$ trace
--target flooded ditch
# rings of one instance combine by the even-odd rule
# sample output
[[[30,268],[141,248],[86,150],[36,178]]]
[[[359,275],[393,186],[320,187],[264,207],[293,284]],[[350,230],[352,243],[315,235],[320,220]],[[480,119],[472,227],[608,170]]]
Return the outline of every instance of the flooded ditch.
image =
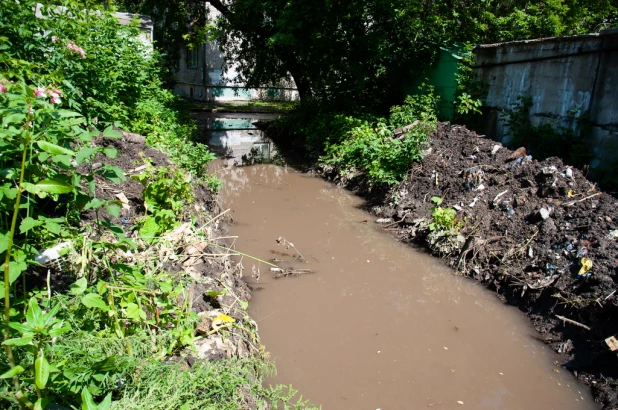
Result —
[[[250,152],[253,144],[271,144],[259,134],[233,139],[213,135],[214,141],[223,141],[223,151],[237,153],[216,165],[225,185],[221,197],[222,206],[230,209],[234,222],[229,234],[239,237],[234,241],[235,249],[264,260],[276,259],[282,268],[309,269],[312,273],[275,279],[268,265],[246,258],[242,259],[246,280],[254,290],[249,312],[257,322],[262,342],[276,363],[278,373],[269,383],[291,384],[308,399],[326,409],[592,409],[596,408],[587,389],[561,368],[554,353],[536,338],[534,330],[521,312],[500,302],[493,294],[471,280],[457,275],[439,260],[395,241],[362,208],[362,200],[339,187],[286,166],[262,165],[235,167],[239,152]],[[295,249],[276,242],[280,237],[292,242]],[[299,252],[305,261],[294,257]]]
[[[284,266],[315,270],[313,274],[275,279],[268,266],[245,258],[243,262],[248,281],[255,290],[250,312],[258,324],[262,341],[276,362],[279,374],[269,382],[292,384],[310,400],[326,409],[379,409],[458,408],[463,405],[475,409],[584,409],[595,408],[586,390],[555,363],[553,353],[534,337],[534,332],[522,313],[502,304],[496,297],[469,279],[458,277],[439,260],[396,242],[375,225],[370,215],[360,209],[361,200],[333,185],[290,168],[271,165],[257,165],[249,167],[221,169],[225,186],[222,199],[224,205],[232,209],[235,223],[230,233],[238,236],[235,245],[241,251],[265,260],[282,259]],[[278,237],[289,239],[306,259],[305,263],[293,260],[294,249],[276,243]],[[250,274],[259,270],[259,281]]]

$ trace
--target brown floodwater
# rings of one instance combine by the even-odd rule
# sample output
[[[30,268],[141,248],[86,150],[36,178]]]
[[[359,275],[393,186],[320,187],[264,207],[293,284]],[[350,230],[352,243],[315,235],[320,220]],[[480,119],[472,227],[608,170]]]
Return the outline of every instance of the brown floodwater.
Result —
[[[235,223],[230,233],[238,236],[235,245],[238,250],[265,260],[277,258],[282,266],[315,270],[310,274],[274,279],[267,265],[244,257],[245,278],[255,289],[249,312],[258,324],[261,340],[276,363],[278,374],[267,383],[292,384],[307,399],[325,409],[562,409],[596,409],[587,389],[556,363],[557,358],[551,350],[535,339],[535,332],[521,312],[504,304],[491,292],[469,279],[458,276],[439,260],[398,242],[380,229],[370,214],[361,210],[362,200],[335,186],[286,166],[258,165],[244,168],[223,168],[219,171],[224,182],[222,204],[231,209]],[[293,259],[294,249],[275,242],[280,236],[291,242],[306,259],[305,263]],[[259,280],[251,273],[259,271]]]

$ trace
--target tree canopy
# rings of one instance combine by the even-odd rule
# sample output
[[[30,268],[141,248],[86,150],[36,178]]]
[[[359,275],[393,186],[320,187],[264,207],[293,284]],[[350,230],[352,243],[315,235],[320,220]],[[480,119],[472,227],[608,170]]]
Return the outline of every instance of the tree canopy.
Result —
[[[155,36],[159,46],[165,49],[172,60],[177,57],[178,45],[189,38],[197,43],[208,33],[220,43],[226,55],[226,61],[237,63],[240,82],[252,87],[276,83],[283,77],[291,75],[295,81],[303,101],[314,99],[323,102],[351,103],[375,107],[385,107],[399,102],[401,85],[420,75],[433,63],[440,48],[458,43],[475,44],[594,32],[618,23],[618,6],[614,0],[351,0],[192,0],[180,1],[158,0],[121,0],[117,5],[125,10],[151,14],[156,22]],[[216,22],[209,21],[207,2],[221,14]]]
[[[590,32],[615,24],[617,20],[617,6],[610,0],[549,0],[539,1],[505,0],[353,0],[344,2],[329,0],[206,0],[222,14],[217,22],[215,35],[230,61],[239,63],[242,79],[251,87],[275,81],[288,73],[295,79],[302,100],[317,99],[323,102],[335,101],[339,104],[346,100],[357,104],[376,106],[392,104],[396,94],[392,90],[411,78],[423,73],[434,60],[440,47],[460,43],[487,43]]]

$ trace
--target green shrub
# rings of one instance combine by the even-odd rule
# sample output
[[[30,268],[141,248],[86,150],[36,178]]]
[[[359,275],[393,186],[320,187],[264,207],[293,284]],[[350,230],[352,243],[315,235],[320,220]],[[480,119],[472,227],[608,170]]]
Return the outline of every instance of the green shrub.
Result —
[[[333,130],[324,140],[325,153],[320,160],[331,165],[342,171],[358,170],[367,174],[372,184],[387,184],[391,185],[399,182],[404,178],[413,163],[422,159],[424,147],[427,143],[429,135],[435,128],[437,121],[436,111],[437,99],[434,95],[432,87],[423,86],[423,92],[417,95],[407,97],[403,105],[391,107],[389,119],[375,117],[370,120],[351,117],[346,117],[346,128]],[[400,137],[393,137],[394,129],[414,123],[418,121],[416,125],[407,131]],[[319,129],[322,135],[327,135],[327,127]]]

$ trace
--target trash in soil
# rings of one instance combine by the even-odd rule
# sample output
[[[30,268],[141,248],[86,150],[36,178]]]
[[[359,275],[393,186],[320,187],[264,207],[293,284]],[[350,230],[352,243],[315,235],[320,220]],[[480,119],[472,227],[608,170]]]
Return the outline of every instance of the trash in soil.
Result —
[[[587,258],[582,258],[580,262],[581,263],[581,267],[578,273],[578,276],[583,277],[589,276],[591,272],[589,272],[592,268],[593,264],[592,260],[591,260]]]
[[[618,339],[617,339],[613,336],[610,337],[605,339],[606,344],[607,344],[611,351],[615,351],[618,350]]]

